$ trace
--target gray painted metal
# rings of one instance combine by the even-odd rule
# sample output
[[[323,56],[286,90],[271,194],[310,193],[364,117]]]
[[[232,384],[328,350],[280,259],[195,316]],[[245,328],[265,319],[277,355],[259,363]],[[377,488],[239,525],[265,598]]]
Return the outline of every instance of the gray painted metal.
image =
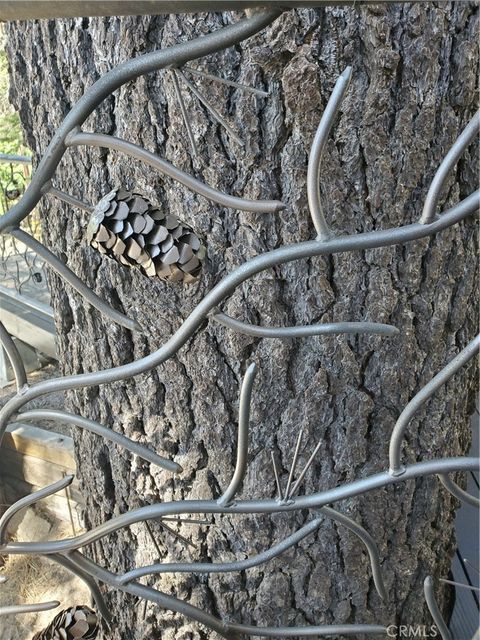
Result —
[[[217,0],[213,2],[204,0],[136,0],[124,1],[112,0],[104,1],[87,0],[83,2],[75,1],[58,0],[54,2],[47,0],[16,0],[12,2],[8,0],[1,0],[0,5],[0,21],[95,16],[140,15],[151,15],[165,13],[194,13],[198,12],[250,9],[258,8],[258,0],[243,1],[235,0]],[[317,7],[335,5],[353,5],[358,7],[364,4],[375,4],[379,0],[291,0],[281,3],[276,0],[262,0],[261,6],[277,8],[280,4],[284,8]],[[382,2],[398,2],[399,0],[382,0]],[[413,0],[419,2],[431,0]]]
[[[261,628],[224,621],[179,599],[137,582],[137,578],[154,573],[179,570],[203,573],[238,570],[255,566],[279,554],[318,528],[318,518],[261,554],[240,562],[213,564],[160,564],[137,568],[123,575],[116,575],[84,556],[79,549],[127,526],[157,518],[166,519],[184,514],[270,514],[307,509],[318,510],[358,536],[368,548],[376,589],[385,600],[387,595],[381,574],[379,553],[373,538],[362,526],[327,505],[380,488],[426,476],[437,475],[443,478],[454,472],[479,470],[480,459],[467,457],[422,461],[400,467],[400,455],[404,432],[412,413],[427,399],[477,351],[479,342],[478,337],[436,376],[407,406],[398,421],[390,442],[390,469],[318,493],[297,495],[306,472],[318,451],[318,445],[295,480],[296,466],[301,440],[300,432],[285,492],[281,488],[279,474],[273,459],[279,499],[236,500],[247,468],[250,411],[255,365],[250,365],[245,376],[240,400],[236,467],[229,486],[219,499],[158,503],[129,511],[87,532],[67,539],[38,542],[5,542],[6,525],[14,513],[71,482],[71,476],[16,502],[0,520],[0,553],[5,554],[38,554],[47,555],[84,579],[89,585],[100,612],[107,619],[108,613],[97,585],[98,581],[186,616],[230,639],[238,639],[242,635],[260,635],[269,637],[377,634],[384,635],[387,629],[381,625],[355,625]],[[395,327],[374,323],[337,323],[307,327],[254,327],[218,312],[220,305],[240,284],[266,269],[293,261],[317,256],[403,244],[436,234],[468,217],[480,206],[480,192],[476,192],[439,216],[432,215],[448,172],[466,147],[479,125],[468,125],[442,164],[432,185],[421,222],[392,229],[337,237],[331,233],[321,209],[319,171],[326,140],[352,73],[347,69],[340,77],[318,128],[309,158],[308,195],[310,211],[317,233],[317,239],[282,247],[251,259],[226,276],[209,292],[171,338],[155,352],[128,364],[101,371],[49,380],[21,390],[0,412],[0,440],[9,423],[27,402],[49,393],[123,380],[147,371],[171,358],[209,318],[232,329],[261,337],[298,337],[333,332],[395,334]],[[80,126],[103,100],[126,82],[160,68],[179,69],[189,61],[238,43],[270,24],[282,11],[276,8],[256,11],[247,18],[209,35],[125,62],[97,80],[72,109],[56,132],[23,197],[0,221],[0,233],[10,233],[35,250],[88,301],[108,317],[130,329],[141,330],[135,321],[109,307],[45,247],[17,228],[44,195],[50,194],[71,205],[89,210],[90,206],[52,186],[51,181],[67,146],[93,145],[118,150],[155,168],[200,194],[224,206],[261,213],[273,213],[284,207],[277,201],[253,202],[218,192],[171,165],[165,160],[129,142],[97,133],[83,133]],[[170,471],[180,471],[180,466],[84,417],[48,410],[29,410],[21,414],[24,420],[46,417],[65,421],[98,434]],[[118,2],[96,3],[56,2],[56,15],[74,15],[92,10],[119,12]],[[187,2],[136,2],[136,12],[164,11],[211,9],[211,3]],[[17,2],[13,8],[0,1],[0,17],[13,10],[24,17],[46,17],[52,3]],[[431,582],[427,577],[424,596],[440,628],[442,623],[433,595]],[[217,8],[245,8],[256,3],[217,3]],[[467,500],[448,479],[446,488]],[[328,2],[297,3],[292,4],[319,6]]]

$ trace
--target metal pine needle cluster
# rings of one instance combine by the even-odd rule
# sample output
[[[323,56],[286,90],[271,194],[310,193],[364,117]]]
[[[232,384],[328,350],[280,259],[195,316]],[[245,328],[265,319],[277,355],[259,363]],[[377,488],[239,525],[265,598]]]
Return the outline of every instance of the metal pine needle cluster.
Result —
[[[166,214],[160,208],[153,205],[144,195],[120,188],[113,190],[101,199],[94,209],[87,230],[87,239],[93,247],[124,265],[139,267],[145,275],[172,282],[192,283],[197,279],[201,269],[201,262],[205,256],[205,248],[191,227],[172,214]]]
[[[303,469],[297,470],[302,433],[298,438],[287,480],[281,478],[274,457],[272,463],[279,494],[274,498],[237,499],[246,472],[250,422],[250,408],[256,365],[248,366],[240,393],[236,468],[229,485],[218,499],[163,502],[129,511],[87,532],[65,540],[38,542],[7,541],[7,526],[15,513],[68,486],[74,477],[68,476],[15,502],[0,519],[0,554],[40,554],[58,563],[86,581],[99,613],[108,625],[111,616],[98,585],[103,584],[181,614],[231,640],[246,636],[280,637],[306,635],[385,635],[388,620],[380,624],[353,624],[300,627],[259,627],[223,620],[184,601],[138,582],[142,576],[172,572],[208,573],[243,570],[267,562],[314,532],[325,517],[357,534],[369,553],[373,580],[381,598],[389,598],[382,577],[380,553],[373,537],[359,524],[331,506],[343,499],[366,494],[371,490],[436,474],[446,490],[461,500],[478,506],[478,500],[461,489],[451,478],[451,473],[479,469],[479,458],[462,457],[427,460],[404,465],[401,458],[403,440],[413,414],[479,351],[480,337],[476,337],[411,400],[400,415],[391,436],[389,458],[383,471],[330,489],[302,496],[302,482],[317,450],[313,452]],[[297,337],[330,333],[376,333],[387,337],[398,331],[390,325],[368,322],[342,322],[293,327],[263,327],[245,323],[221,313],[221,304],[243,282],[270,267],[309,257],[409,243],[433,235],[466,219],[479,208],[480,194],[478,190],[448,210],[436,215],[437,202],[445,179],[479,129],[479,113],[472,119],[445,157],[430,187],[419,222],[391,229],[342,236],[331,233],[320,203],[319,172],[325,143],[352,73],[347,68],[338,80],[320,122],[309,156],[307,187],[309,208],[317,235],[314,240],[284,246],[252,258],[227,275],[200,303],[169,340],[160,349],[132,363],[91,373],[66,376],[29,386],[21,358],[9,334],[1,327],[0,338],[15,370],[18,392],[0,412],[0,437],[12,419],[28,422],[46,418],[96,433],[169,472],[182,473],[178,464],[96,422],[75,414],[49,409],[21,410],[29,401],[49,393],[115,382],[145,372],[173,357],[189,338],[209,321],[221,323],[233,331],[263,337]],[[163,68],[174,69],[174,77],[184,79],[179,70],[192,60],[237,44],[266,27],[280,15],[281,9],[257,10],[247,18],[205,36],[125,62],[97,81],[67,115],[41,160],[25,195],[11,211],[0,220],[0,232],[12,234],[38,253],[70,285],[105,316],[132,330],[142,329],[135,320],[111,308],[90,289],[49,250],[18,227],[45,194],[92,212],[93,207],[53,186],[51,181],[66,148],[84,145],[115,149],[151,166],[212,201],[235,209],[274,214],[285,206],[279,201],[250,201],[218,191],[131,142],[103,134],[82,131],[80,127],[100,102],[123,84],[143,74]],[[183,513],[205,515],[271,514],[307,509],[315,511],[316,516],[299,530],[258,555],[229,563],[160,563],[133,569],[120,576],[89,559],[87,546],[124,527],[154,519],[179,522]],[[424,598],[444,640],[452,639],[436,604],[431,577],[425,575]],[[0,608],[0,615],[53,608],[59,604],[54,602]],[[116,191],[102,215],[116,202],[114,214],[125,200]],[[113,251],[119,238],[95,241]]]
[[[95,640],[99,631],[98,619],[96,613],[88,606],[83,605],[71,607],[57,614],[51,623],[43,631],[36,633],[31,640]]]

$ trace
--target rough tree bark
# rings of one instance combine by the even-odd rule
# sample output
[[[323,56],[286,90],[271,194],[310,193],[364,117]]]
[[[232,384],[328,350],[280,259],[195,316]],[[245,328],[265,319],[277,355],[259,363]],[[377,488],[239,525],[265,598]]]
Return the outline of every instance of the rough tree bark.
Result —
[[[96,150],[67,152],[55,184],[93,203],[116,182],[136,187],[191,224],[207,241],[208,263],[199,285],[181,287],[146,278],[98,255],[85,241],[86,214],[49,201],[42,205],[45,242],[102,297],[138,320],[145,331],[135,335],[110,323],[53,274],[51,280],[61,367],[66,374],[95,370],[132,361],[160,347],[216,282],[248,258],[276,247],[314,237],[306,199],[306,157],[320,116],[339,72],[352,64],[353,79],[328,147],[322,174],[322,192],[328,219],[339,234],[394,227],[416,220],[437,165],[476,109],[478,6],[462,2],[288,11],[261,34],[239,46],[201,61],[198,67],[271,91],[267,100],[202,82],[206,92],[242,135],[246,147],[233,144],[192,97],[184,95],[201,149],[199,177],[223,190],[253,198],[281,198],[289,207],[280,214],[258,215],[223,209],[119,155]],[[287,341],[258,339],[237,335],[213,324],[196,334],[176,357],[151,372],[128,381],[67,394],[68,407],[111,426],[177,460],[185,470],[178,478],[146,464],[88,434],[76,434],[79,473],[87,505],[86,522],[90,528],[132,507],[171,499],[216,497],[227,484],[233,469],[239,387],[246,364],[257,361],[260,371],[255,385],[249,467],[242,495],[250,498],[276,494],[269,451],[278,453],[285,482],[298,429],[305,428],[304,462],[318,440],[322,443],[316,463],[306,477],[305,492],[326,488],[385,468],[389,435],[401,410],[414,393],[471,339],[475,330],[474,294],[477,274],[472,219],[430,238],[402,246],[295,262],[257,276],[238,289],[222,308],[236,318],[271,325],[366,319],[394,323],[401,331],[399,337],[317,337]],[[338,507],[362,523],[378,541],[390,600],[383,604],[374,590],[367,556],[353,535],[326,519],[319,532],[275,561],[244,573],[203,577],[176,575],[148,582],[220,616],[258,625],[366,622],[431,623],[421,595],[424,575],[446,576],[454,546],[453,522],[455,502],[432,477],[338,503]],[[213,14],[26,22],[7,25],[13,101],[20,110],[27,142],[38,159],[65,114],[91,83],[118,62],[210,31],[239,18],[241,14]],[[192,172],[189,145],[169,72],[158,72],[127,85],[103,103],[85,127],[133,140]],[[219,561],[256,553],[298,528],[310,515],[298,513],[271,517],[213,518],[214,527],[183,526],[179,531],[193,541],[197,549],[186,548],[153,523],[164,557]],[[411,422],[405,456],[411,460],[462,454],[469,449],[468,417],[474,371],[472,364],[443,388]],[[107,597],[115,617],[111,639],[214,637],[184,618],[149,607],[144,621],[143,606],[112,591]],[[141,524],[90,547],[95,559],[118,571],[157,560],[157,554]],[[466,152],[448,181],[441,206],[453,205],[476,187],[476,149]],[[436,591],[444,611],[448,611],[450,593],[440,588]]]

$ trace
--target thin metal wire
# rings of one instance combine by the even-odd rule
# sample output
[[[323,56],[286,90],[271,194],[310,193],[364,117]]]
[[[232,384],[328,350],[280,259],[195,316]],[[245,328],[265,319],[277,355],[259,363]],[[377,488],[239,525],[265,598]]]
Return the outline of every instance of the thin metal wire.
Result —
[[[92,205],[86,203],[79,199],[56,188],[50,185],[46,191],[45,190],[46,194],[50,195],[70,205],[81,209],[91,213],[94,208]]]
[[[465,491],[447,475],[441,473],[438,477],[443,486],[455,497],[459,500],[465,503],[480,509],[480,500],[476,497],[472,495]]]
[[[193,74],[206,79],[239,89],[245,92],[249,92],[257,95],[261,97],[268,97],[269,93],[265,91],[240,83],[226,79],[220,77],[203,71],[198,69],[193,68],[188,65],[183,66],[183,70],[186,70]]]
[[[277,466],[277,464],[273,451],[271,453],[271,457],[275,478],[277,488],[278,498],[280,501],[283,500],[283,495],[280,482],[279,473]]]
[[[352,334],[365,334],[389,336],[397,335],[399,332],[397,328],[391,325],[369,322],[352,322],[322,323],[305,326],[277,327],[269,327],[254,325],[235,319],[223,313],[215,313],[210,315],[210,318],[219,324],[243,334],[248,335],[265,338],[291,338],[321,335]]]
[[[478,335],[428,383],[419,391],[403,410],[396,423],[391,436],[389,448],[389,453],[390,473],[393,475],[402,475],[404,468],[401,463],[401,451],[405,433],[408,425],[414,413],[442,386],[480,350],[480,335]]]
[[[439,581],[448,584],[459,587],[478,592],[480,592],[480,588],[476,587],[472,585],[446,579],[440,578]]]
[[[254,382],[256,375],[256,366],[253,362],[248,368],[245,374],[242,385],[240,395],[238,432],[237,449],[237,456],[234,474],[228,487],[218,500],[219,504],[226,506],[230,505],[236,494],[239,490],[243,482],[247,466],[250,415],[252,392]]]
[[[162,468],[174,473],[180,473],[183,469],[178,463],[160,456],[143,445],[133,441],[127,437],[114,431],[110,428],[104,426],[94,421],[81,416],[58,410],[42,409],[33,409],[19,414],[18,420],[28,422],[34,422],[38,420],[49,420],[76,426],[100,436],[106,440],[113,442],[134,454]]]
[[[146,150],[140,146],[116,137],[100,133],[75,131],[67,138],[66,143],[67,147],[89,146],[106,148],[120,151],[137,160],[143,162],[162,173],[168,176],[209,200],[230,208],[258,213],[275,213],[284,209],[285,205],[279,201],[262,200],[256,201],[237,197],[226,194],[205,184],[192,176],[175,167],[166,160]]]
[[[124,314],[114,309],[104,301],[96,294],[54,254],[41,243],[27,233],[20,229],[13,229],[10,234],[19,240],[36,253],[59,275],[67,282],[86,300],[93,306],[102,313],[118,324],[127,328],[133,331],[141,331],[141,328],[137,321],[129,318]]]
[[[27,377],[25,367],[22,358],[14,341],[2,322],[0,320],[0,342],[8,357],[14,373],[16,383],[17,391],[19,391],[27,385]]]
[[[435,219],[435,212],[441,192],[449,174],[465,150],[478,134],[480,127],[480,111],[478,111],[468,124],[451,148],[443,160],[434,177],[429,188],[422,213],[419,222],[422,224],[429,224]]]
[[[304,431],[304,428],[301,428],[299,431],[295,448],[286,487],[284,497],[285,501],[289,501],[288,500],[290,496],[289,494],[291,485],[296,468],[298,459],[299,452],[301,444]]]
[[[182,116],[184,123],[190,142],[193,156],[198,158],[198,151],[192,129],[191,128],[190,121],[186,107],[183,98],[175,70],[172,70],[171,76],[178,104],[179,104]]]
[[[188,80],[180,69],[175,69],[175,72],[183,82],[195,96],[204,107],[209,111],[212,116],[226,131],[229,136],[238,144],[243,147],[244,146],[244,142],[233,129],[224,118],[208,100],[198,88],[189,80]]]
[[[13,615],[24,614],[29,613],[46,611],[57,608],[61,603],[58,601],[48,601],[50,602],[31,604],[21,604],[17,605],[5,606],[0,607],[0,616]]]
[[[307,461],[302,470],[302,471],[295,482],[290,493],[290,497],[295,496],[307,472],[314,460],[320,448],[322,441],[319,441],[313,451],[310,457]]]
[[[16,513],[27,507],[32,505],[44,498],[55,494],[71,484],[74,478],[74,475],[67,475],[54,483],[45,487],[35,491],[28,495],[18,500],[7,509],[0,519],[0,545],[4,545],[6,541],[7,529],[9,523]]]
[[[347,67],[338,79],[322,116],[313,141],[309,157],[307,177],[307,191],[309,208],[313,223],[317,233],[317,240],[324,241],[328,240],[332,234],[327,223],[322,209],[320,191],[320,168],[327,139],[343,98],[350,82],[352,71],[351,67]]]
[[[431,576],[427,576],[424,581],[424,593],[428,608],[440,633],[443,640],[454,640],[442,616],[435,598],[433,587],[433,580]]]

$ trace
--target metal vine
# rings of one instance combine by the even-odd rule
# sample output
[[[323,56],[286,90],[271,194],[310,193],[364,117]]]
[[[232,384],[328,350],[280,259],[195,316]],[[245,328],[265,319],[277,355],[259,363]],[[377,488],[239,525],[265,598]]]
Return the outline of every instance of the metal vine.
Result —
[[[87,532],[67,539],[42,542],[9,542],[6,535],[8,523],[18,511],[70,485],[72,475],[15,502],[0,519],[0,554],[41,554],[69,569],[87,584],[106,624],[111,622],[98,582],[181,614],[230,639],[246,636],[282,637],[366,634],[370,636],[386,634],[385,624],[353,624],[300,627],[258,627],[226,621],[177,598],[139,583],[140,577],[169,572],[209,573],[239,571],[270,561],[317,530],[323,518],[329,518],[353,532],[367,548],[376,589],[383,600],[388,598],[382,577],[381,562],[375,540],[360,524],[328,505],[378,488],[436,474],[446,489],[457,498],[478,506],[478,500],[464,491],[449,477],[452,473],[479,469],[478,458],[461,457],[402,463],[402,445],[413,413],[478,352],[480,340],[478,336],[434,377],[406,406],[395,425],[390,441],[389,464],[384,471],[317,493],[298,495],[305,475],[319,448],[318,444],[303,469],[297,472],[298,455],[303,438],[300,432],[284,490],[273,454],[272,459],[278,494],[275,499],[236,499],[246,471],[250,423],[250,406],[256,369],[252,363],[246,371],[240,395],[236,468],[229,485],[218,499],[163,502],[131,510]],[[159,350],[128,364],[90,373],[60,377],[29,386],[20,356],[8,333],[0,325],[0,339],[11,361],[16,377],[17,393],[0,412],[0,441],[10,420],[29,422],[44,418],[91,431],[171,473],[181,473],[181,466],[174,462],[92,420],[62,411],[43,409],[21,411],[26,402],[49,393],[111,383],[144,373],[172,357],[207,320],[219,323],[236,332],[267,338],[296,337],[334,333],[377,334],[387,337],[399,332],[394,326],[368,322],[343,322],[293,327],[267,327],[251,325],[223,314],[219,307],[240,284],[263,270],[296,260],[325,255],[403,244],[433,235],[467,218],[479,207],[480,195],[478,191],[437,216],[436,205],[447,175],[478,132],[480,123],[478,112],[443,159],[430,187],[419,222],[387,230],[339,236],[332,234],[321,205],[319,175],[325,144],[352,74],[349,67],[339,77],[316,132],[309,157],[307,184],[309,210],[318,237],[314,240],[287,245],[252,258],[224,277],[202,300],[171,338]],[[67,148],[80,146],[101,147],[115,150],[147,164],[208,199],[227,207],[259,213],[276,213],[286,206],[278,201],[251,201],[218,191],[173,166],[169,162],[131,142],[100,133],[82,131],[82,124],[100,103],[123,84],[149,72],[169,68],[192,149],[196,154],[196,143],[190,127],[180,85],[187,87],[239,145],[238,136],[186,75],[213,77],[188,65],[193,60],[237,44],[268,26],[281,14],[281,9],[257,10],[246,18],[205,36],[130,60],[110,71],[91,86],[66,117],[55,134],[22,198],[0,221],[0,233],[12,235],[43,258],[75,290],[106,317],[133,331],[141,329],[137,320],[111,308],[46,247],[19,226],[44,196],[50,196],[91,212],[92,206],[52,185],[56,170]],[[181,521],[182,514],[271,514],[304,509],[314,510],[319,514],[296,532],[256,556],[229,563],[155,563],[118,575],[90,560],[80,549],[124,527],[153,519]],[[434,599],[432,578],[426,576],[424,588],[426,602],[444,640],[451,637]],[[0,615],[53,608],[58,602],[0,608]],[[217,81],[264,95],[260,90],[215,77]]]

